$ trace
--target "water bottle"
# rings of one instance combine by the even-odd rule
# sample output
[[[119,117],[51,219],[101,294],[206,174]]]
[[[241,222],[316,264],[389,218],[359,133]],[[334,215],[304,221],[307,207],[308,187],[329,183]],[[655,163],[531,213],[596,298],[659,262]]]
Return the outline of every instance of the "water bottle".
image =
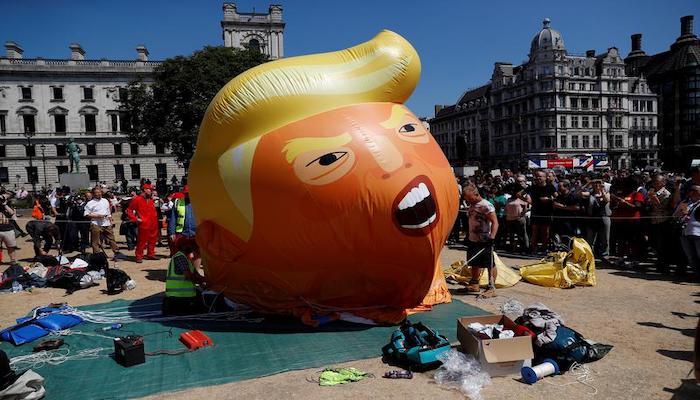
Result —
[[[125,286],[127,290],[131,290],[135,289],[136,285],[135,281],[132,278],[125,283]]]
[[[12,288],[12,292],[14,293],[22,291],[23,289],[22,285],[17,282],[18,281],[13,281]]]
[[[102,331],[118,330],[119,329],[123,326],[121,325],[123,324],[117,323],[101,328]]]

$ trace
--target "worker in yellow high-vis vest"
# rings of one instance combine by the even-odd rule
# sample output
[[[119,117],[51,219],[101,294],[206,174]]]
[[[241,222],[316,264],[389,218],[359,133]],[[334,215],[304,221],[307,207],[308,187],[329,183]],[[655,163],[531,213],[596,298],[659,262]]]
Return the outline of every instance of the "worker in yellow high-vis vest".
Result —
[[[198,247],[194,238],[187,238],[178,241],[178,247],[176,252],[172,257],[169,263],[166,277],[165,296],[163,306],[163,314],[168,315],[180,315],[195,314],[203,311],[201,295],[197,288],[197,284],[204,284],[203,277],[198,273],[197,268],[201,256]]]
[[[175,248],[178,241],[182,238],[191,238],[195,236],[196,230],[196,222],[189,196],[189,192],[186,185],[182,193],[178,193],[173,200],[173,204],[168,217],[168,237],[171,249],[171,254],[175,253]]]

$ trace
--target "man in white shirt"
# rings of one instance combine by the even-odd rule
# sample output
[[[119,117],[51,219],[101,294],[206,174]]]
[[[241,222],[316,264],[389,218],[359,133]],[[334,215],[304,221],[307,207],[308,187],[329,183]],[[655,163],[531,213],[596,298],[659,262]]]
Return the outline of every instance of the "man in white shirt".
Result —
[[[85,206],[84,215],[91,220],[90,230],[93,253],[97,253],[102,251],[101,246],[101,237],[104,236],[114,253],[114,259],[126,259],[125,255],[119,252],[119,249],[114,237],[112,226],[112,220],[110,202],[106,199],[102,198],[102,191],[101,187],[97,186],[92,189],[93,198]]]

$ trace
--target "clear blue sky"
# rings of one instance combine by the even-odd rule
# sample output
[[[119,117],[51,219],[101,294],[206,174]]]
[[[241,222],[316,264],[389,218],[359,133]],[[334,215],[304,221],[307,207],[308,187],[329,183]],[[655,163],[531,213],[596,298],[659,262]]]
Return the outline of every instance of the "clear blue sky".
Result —
[[[322,0],[264,1],[242,0],[236,1],[239,11],[267,11],[269,3],[282,3],[286,22],[285,55],[290,56],[342,49],[367,40],[382,29],[394,30],[408,39],[421,55],[423,68],[421,81],[408,104],[419,116],[433,116],[433,104],[452,104],[465,89],[485,83],[489,78],[495,61],[507,61],[517,64],[526,59],[531,39],[540,28],[543,17],[551,18],[553,28],[562,32],[567,50],[578,54],[592,48],[599,52],[616,45],[625,56],[629,51],[631,33],[643,32],[643,49],[651,54],[665,50],[680,35],[679,17],[690,14],[695,15],[696,33],[700,34],[700,0],[650,0],[526,1],[358,0],[350,1]],[[68,43],[79,42],[86,51],[87,58],[134,59],[136,45],[143,43],[148,47],[152,60],[190,53],[206,45],[222,45],[220,23],[223,1],[201,0],[122,0],[114,1],[90,0],[51,1],[39,0],[0,0],[0,10],[3,15],[0,27],[0,41],[15,40],[25,49],[25,57],[64,58],[69,56]]]

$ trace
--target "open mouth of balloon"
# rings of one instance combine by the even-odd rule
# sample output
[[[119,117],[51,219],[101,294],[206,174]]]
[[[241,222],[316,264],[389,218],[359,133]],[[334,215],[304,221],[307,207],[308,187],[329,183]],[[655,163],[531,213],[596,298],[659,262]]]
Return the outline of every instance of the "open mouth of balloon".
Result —
[[[435,189],[431,181],[427,176],[422,175],[415,178],[405,187],[401,190],[395,199],[393,204],[394,216],[394,221],[401,231],[410,235],[419,236],[428,234],[435,226],[439,218],[439,213],[434,198]]]

